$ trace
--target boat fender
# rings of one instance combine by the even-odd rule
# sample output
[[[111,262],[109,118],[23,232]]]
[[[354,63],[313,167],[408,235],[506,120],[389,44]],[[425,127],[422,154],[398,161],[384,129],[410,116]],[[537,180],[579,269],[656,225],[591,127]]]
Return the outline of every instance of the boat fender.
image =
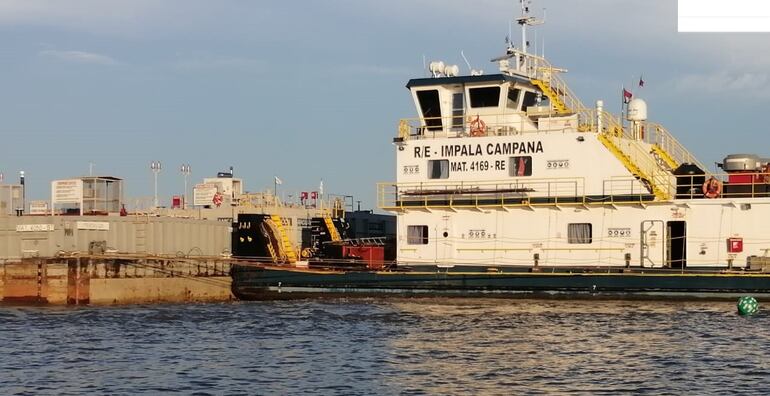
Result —
[[[720,196],[722,191],[722,183],[718,180],[712,176],[703,184],[702,189],[704,196],[711,199],[716,198]]]
[[[486,132],[486,125],[485,123],[478,115],[475,120],[471,121],[470,126],[470,132],[471,136],[475,137],[484,136]]]

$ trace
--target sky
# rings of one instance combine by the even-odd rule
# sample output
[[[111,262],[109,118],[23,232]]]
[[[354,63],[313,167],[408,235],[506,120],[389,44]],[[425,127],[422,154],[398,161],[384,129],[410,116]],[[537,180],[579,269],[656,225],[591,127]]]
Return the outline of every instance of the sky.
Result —
[[[249,191],[272,189],[275,175],[283,181],[278,191],[284,196],[317,189],[321,179],[326,193],[354,196],[364,210],[376,207],[376,183],[395,180],[395,147],[391,144],[399,119],[417,116],[405,85],[410,78],[424,77],[423,58],[457,64],[467,73],[459,51],[463,51],[473,66],[491,74],[497,68],[488,60],[503,53],[510,21],[519,14],[517,0],[323,0],[66,0],[0,0],[0,170],[8,182],[17,180],[19,169],[27,173],[28,199],[50,199],[50,180],[88,175],[91,162],[95,174],[124,177],[127,199],[153,196],[152,160],[163,164],[158,183],[161,202],[168,205],[171,195],[184,191],[180,164],[191,165],[190,185],[232,166]],[[621,86],[634,87],[642,74],[647,85],[633,92],[647,101],[651,120],[662,123],[706,165],[719,161],[727,154],[748,152],[770,157],[762,139],[767,129],[765,119],[770,103],[770,43],[766,34],[677,33],[677,5],[675,0],[535,0],[532,8],[538,16],[546,9],[546,24],[531,31],[530,38],[553,64],[570,70],[564,77],[586,105],[603,98],[609,110],[619,112]]]

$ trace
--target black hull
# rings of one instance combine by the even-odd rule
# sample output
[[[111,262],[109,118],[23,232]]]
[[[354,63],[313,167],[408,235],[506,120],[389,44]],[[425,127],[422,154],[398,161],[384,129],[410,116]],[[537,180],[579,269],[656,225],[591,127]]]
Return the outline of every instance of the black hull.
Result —
[[[679,296],[730,297],[743,294],[770,294],[770,274],[702,272],[676,272],[661,270],[619,270],[599,272],[529,272],[522,271],[500,272],[474,272],[455,268],[450,271],[442,269],[397,272],[312,270],[294,268],[247,265],[235,265],[232,271],[232,292],[238,299],[249,300],[301,297],[326,293],[350,295],[396,294],[419,295],[520,295],[547,294],[605,296],[635,295],[644,296]]]

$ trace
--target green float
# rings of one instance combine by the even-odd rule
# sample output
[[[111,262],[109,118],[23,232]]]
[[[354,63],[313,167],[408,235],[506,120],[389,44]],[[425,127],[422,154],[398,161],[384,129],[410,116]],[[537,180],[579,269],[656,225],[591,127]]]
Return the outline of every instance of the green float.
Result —
[[[759,309],[759,305],[757,301],[754,297],[748,296],[744,296],[739,299],[737,305],[738,311],[740,315],[746,316],[755,314]]]

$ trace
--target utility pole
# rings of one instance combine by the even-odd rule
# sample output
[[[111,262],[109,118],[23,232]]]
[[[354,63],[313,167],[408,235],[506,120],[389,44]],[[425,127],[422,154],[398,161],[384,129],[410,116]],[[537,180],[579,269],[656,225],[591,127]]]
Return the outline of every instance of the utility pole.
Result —
[[[151,161],[150,168],[154,174],[154,206],[156,210],[159,206],[158,195],[158,174],[160,173],[162,166],[160,161]]]
[[[188,164],[184,164],[180,166],[180,171],[183,175],[184,179],[184,184],[183,205],[183,209],[186,209],[187,205],[187,201],[188,181],[188,177],[191,173],[191,166]]]

